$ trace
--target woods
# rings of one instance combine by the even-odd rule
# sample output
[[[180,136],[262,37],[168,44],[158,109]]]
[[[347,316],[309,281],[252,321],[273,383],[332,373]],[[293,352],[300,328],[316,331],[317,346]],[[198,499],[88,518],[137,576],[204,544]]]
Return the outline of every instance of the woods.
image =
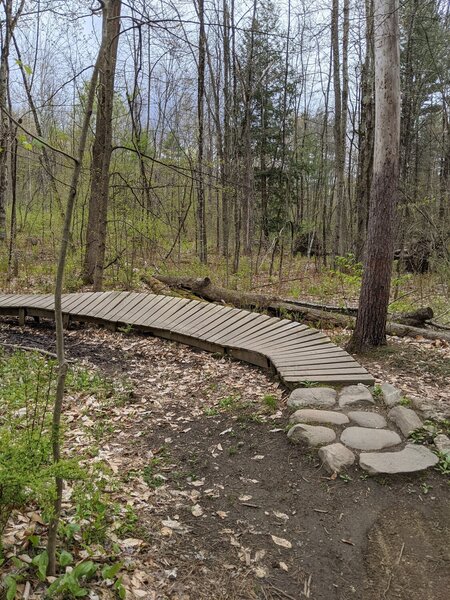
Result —
[[[450,5],[447,0],[76,0],[0,0],[0,600],[89,597],[93,600],[263,600],[285,598],[448,599],[448,478],[450,469]]]
[[[212,266],[224,286],[249,289],[274,282],[283,295],[297,296],[289,281],[318,278],[366,267],[360,304],[380,306],[409,295],[415,298],[404,310],[418,308],[419,275],[430,274],[429,284],[437,294],[435,312],[444,313],[449,277],[449,55],[449,9],[445,1],[411,2],[394,8],[375,1],[333,0],[323,6],[289,1],[281,5],[265,0],[238,3],[227,0],[187,3],[182,14],[174,2],[159,6],[143,0],[130,6],[114,1],[95,3],[86,10],[83,3],[74,1],[62,11],[58,2],[2,2],[1,122],[0,203],[2,276],[11,290],[30,277],[50,287],[64,210],[61,199],[70,180],[71,157],[77,153],[90,71],[100,38],[106,39],[86,153],[81,170],[68,255],[69,278],[66,284],[73,290],[89,284],[96,290],[139,285],[140,275],[153,271],[169,274],[209,274]],[[396,68],[395,85],[390,83],[401,143],[381,149],[385,118],[380,102],[383,79],[379,64],[380,28],[387,10],[396,14],[398,32],[395,47],[386,48],[388,70]],[[366,341],[373,345],[385,339],[379,319],[365,320]],[[385,152],[398,156],[398,182],[386,188]],[[360,291],[355,288],[345,302],[354,304]],[[376,323],[377,335],[368,335],[368,322]],[[383,289],[384,299],[367,291]],[[375,212],[383,222],[378,228]]]

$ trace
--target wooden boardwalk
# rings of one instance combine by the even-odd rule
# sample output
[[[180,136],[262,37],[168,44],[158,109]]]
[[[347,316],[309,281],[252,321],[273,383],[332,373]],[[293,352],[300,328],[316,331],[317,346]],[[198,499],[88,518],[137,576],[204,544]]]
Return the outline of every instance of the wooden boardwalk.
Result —
[[[71,320],[102,324],[113,328],[130,325],[133,329],[146,332],[159,337],[184,343],[210,352],[221,353],[276,372],[284,384],[291,388],[299,386],[304,382],[339,384],[361,383],[373,384],[374,378],[346,352],[331,342],[329,338],[317,330],[296,322],[220,305],[198,301],[145,293],[124,292],[67,293],[63,297],[63,311],[67,322]],[[52,318],[54,307],[53,295],[0,295],[0,315],[18,316],[22,324],[27,316]]]

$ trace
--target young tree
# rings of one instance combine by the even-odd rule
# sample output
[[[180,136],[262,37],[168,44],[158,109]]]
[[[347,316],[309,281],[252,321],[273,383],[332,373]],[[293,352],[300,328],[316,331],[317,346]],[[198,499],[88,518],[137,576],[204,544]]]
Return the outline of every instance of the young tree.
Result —
[[[11,44],[15,28],[24,8],[25,0],[21,0],[14,14],[13,9],[13,0],[1,0],[1,5],[4,12],[4,20],[0,21],[1,24],[4,29],[1,33],[0,74],[0,243],[6,239],[6,203],[8,188],[8,166],[11,147],[11,134],[12,130],[10,120],[8,116],[9,108],[9,59]]]
[[[398,192],[399,170],[400,116],[400,58],[398,0],[375,0],[375,19],[374,23],[375,49],[375,130],[373,179],[371,191],[366,257],[355,330],[349,344],[349,349],[358,352],[370,347],[386,344],[386,322],[389,299],[393,256],[395,214]]]

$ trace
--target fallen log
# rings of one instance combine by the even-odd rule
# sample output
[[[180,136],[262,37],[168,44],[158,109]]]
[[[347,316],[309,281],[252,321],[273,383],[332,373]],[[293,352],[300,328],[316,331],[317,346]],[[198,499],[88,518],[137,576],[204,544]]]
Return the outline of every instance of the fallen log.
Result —
[[[349,314],[345,315],[313,307],[307,303],[298,303],[270,296],[232,290],[213,285],[209,277],[198,278],[155,275],[150,279],[146,277],[141,277],[145,283],[154,278],[172,289],[185,290],[205,300],[230,305],[241,308],[267,312],[273,316],[289,318],[297,321],[309,323],[321,328],[343,327],[353,329],[355,321],[355,316]],[[388,321],[387,326],[387,334],[392,336],[403,337],[407,336],[416,337],[420,336],[426,339],[435,340],[444,340],[450,343],[450,335],[439,331],[416,327],[412,325]]]

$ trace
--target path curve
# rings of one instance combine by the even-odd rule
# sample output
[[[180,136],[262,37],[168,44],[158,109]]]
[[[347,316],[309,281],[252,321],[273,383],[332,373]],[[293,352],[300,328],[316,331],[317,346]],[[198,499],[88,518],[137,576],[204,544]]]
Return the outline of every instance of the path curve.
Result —
[[[374,383],[374,378],[345,351],[332,343],[328,337],[319,331],[296,322],[217,304],[153,294],[129,292],[89,292],[64,294],[62,304],[66,322],[71,321],[92,322],[112,328],[131,326],[133,329],[216,353],[220,353],[268,369],[277,374],[287,387],[294,388],[308,382],[336,384],[362,383],[369,385]],[[54,295],[22,295],[0,294],[0,315],[17,316],[23,325],[27,316],[53,318],[54,304]]]

